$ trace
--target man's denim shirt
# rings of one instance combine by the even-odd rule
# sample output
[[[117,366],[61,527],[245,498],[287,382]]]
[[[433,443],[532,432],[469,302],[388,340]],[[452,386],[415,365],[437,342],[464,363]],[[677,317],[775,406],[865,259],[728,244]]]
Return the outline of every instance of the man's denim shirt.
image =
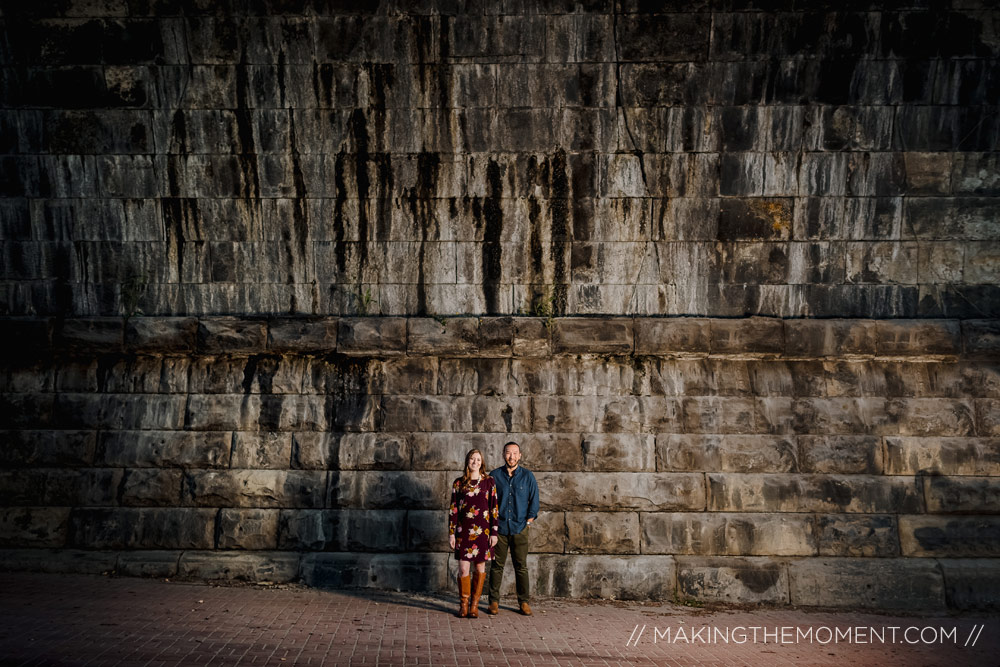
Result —
[[[534,475],[528,470],[519,466],[515,469],[513,476],[509,476],[505,467],[502,466],[490,472],[496,483],[499,499],[499,534],[508,536],[518,534],[525,528],[528,518],[533,519],[537,518],[539,508],[538,487]]]

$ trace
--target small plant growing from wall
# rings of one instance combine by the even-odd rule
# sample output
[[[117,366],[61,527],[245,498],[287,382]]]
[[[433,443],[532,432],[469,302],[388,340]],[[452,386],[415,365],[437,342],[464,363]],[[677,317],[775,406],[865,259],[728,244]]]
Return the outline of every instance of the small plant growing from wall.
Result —
[[[373,308],[378,305],[379,301],[372,296],[371,288],[367,288],[363,291],[359,290],[357,294],[355,295],[358,315],[365,316],[371,314]]]
[[[554,321],[555,309],[555,297],[551,289],[546,289],[545,293],[537,293],[533,296],[531,308],[531,314],[537,317],[541,317],[545,318],[544,326],[549,329]]]

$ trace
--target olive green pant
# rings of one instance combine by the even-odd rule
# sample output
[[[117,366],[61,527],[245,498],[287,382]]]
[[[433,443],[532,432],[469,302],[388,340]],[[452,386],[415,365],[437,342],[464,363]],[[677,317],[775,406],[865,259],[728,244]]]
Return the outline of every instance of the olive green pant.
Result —
[[[489,595],[489,601],[499,603],[503,572],[509,551],[512,557],[515,577],[517,597],[519,603],[530,601],[530,590],[527,563],[527,559],[529,548],[529,536],[530,528],[526,527],[519,534],[510,536],[498,535],[498,542],[492,551],[494,556],[490,570]]]

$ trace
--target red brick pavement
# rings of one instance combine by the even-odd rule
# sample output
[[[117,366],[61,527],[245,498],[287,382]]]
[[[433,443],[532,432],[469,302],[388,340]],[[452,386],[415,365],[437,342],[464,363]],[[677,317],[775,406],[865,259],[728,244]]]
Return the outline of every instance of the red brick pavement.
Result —
[[[981,616],[888,616],[874,614],[793,610],[707,611],[677,606],[537,600],[533,618],[518,615],[511,599],[497,618],[481,613],[479,620],[454,619],[452,599],[418,594],[330,591],[297,588],[221,587],[153,580],[74,575],[0,573],[0,663],[7,665],[167,666],[296,665],[602,666],[611,665],[943,665],[1000,665],[1000,619]],[[955,639],[936,644],[818,642],[833,628],[860,627],[915,627],[909,638],[956,630]],[[776,642],[773,632],[782,626],[814,631],[814,641]],[[714,642],[705,632],[730,633],[730,644],[716,633]],[[741,626],[746,628],[747,641],[736,644]],[[759,627],[757,641],[753,641],[753,626]],[[980,632],[974,643],[968,635]]]

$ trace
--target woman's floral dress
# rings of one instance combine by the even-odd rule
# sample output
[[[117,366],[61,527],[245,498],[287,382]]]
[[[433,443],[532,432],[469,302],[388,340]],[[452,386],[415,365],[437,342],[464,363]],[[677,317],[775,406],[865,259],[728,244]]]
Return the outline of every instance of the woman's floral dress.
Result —
[[[463,483],[463,478],[457,478],[453,484],[451,505],[449,515],[449,534],[454,535],[456,540],[455,555],[456,560],[464,560],[476,563],[492,560],[492,549],[490,545],[490,536],[498,533],[498,497],[493,477],[486,475],[476,482]]]

